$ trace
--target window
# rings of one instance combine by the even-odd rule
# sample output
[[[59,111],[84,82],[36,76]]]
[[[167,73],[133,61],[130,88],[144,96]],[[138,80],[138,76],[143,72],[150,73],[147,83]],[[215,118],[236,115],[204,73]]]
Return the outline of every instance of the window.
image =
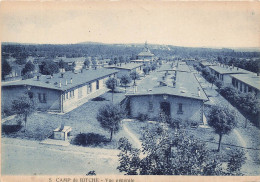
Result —
[[[152,101],[149,101],[149,107],[148,111],[153,111],[153,105]]]
[[[242,93],[242,83],[240,81],[240,90]]]
[[[247,93],[247,85],[244,84],[244,93]]]
[[[68,99],[68,92],[66,92],[66,99]]]
[[[96,83],[96,90],[100,89],[99,88],[99,80],[97,80]]]
[[[46,95],[45,93],[41,94],[42,93],[38,93],[38,99],[40,103],[46,103],[47,102]]]
[[[93,92],[92,91],[92,84],[90,82],[89,87],[89,93]]]
[[[178,104],[178,109],[177,114],[183,114],[183,104],[181,103]]]
[[[46,95],[47,94],[43,93],[43,102],[46,103]]]
[[[38,99],[40,103],[41,101],[41,93],[38,93]]]
[[[32,99],[34,95],[33,92],[28,92],[28,95],[30,99]]]
[[[232,78],[232,84],[235,88],[235,80],[236,79]]]
[[[252,92],[252,87],[248,86],[248,92]]]

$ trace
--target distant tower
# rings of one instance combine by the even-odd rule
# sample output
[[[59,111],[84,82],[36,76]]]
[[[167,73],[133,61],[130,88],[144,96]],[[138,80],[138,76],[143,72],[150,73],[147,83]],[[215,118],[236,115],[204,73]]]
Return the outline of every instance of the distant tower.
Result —
[[[146,51],[149,51],[147,41],[145,43],[144,49],[145,48]]]
[[[154,54],[151,53],[148,47],[147,41],[146,41],[142,52],[138,54],[138,59],[139,59],[146,60],[144,59],[149,60],[153,60]]]

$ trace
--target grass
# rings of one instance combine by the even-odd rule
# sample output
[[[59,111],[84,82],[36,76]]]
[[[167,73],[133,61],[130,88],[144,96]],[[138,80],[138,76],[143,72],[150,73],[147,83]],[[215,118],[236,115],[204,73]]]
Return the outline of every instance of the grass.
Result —
[[[106,99],[102,101],[90,101],[78,107],[70,112],[66,113],[62,115],[58,114],[54,114],[43,112],[36,112],[29,117],[27,123],[27,128],[25,133],[24,131],[24,127],[21,129],[19,131],[7,134],[2,132],[2,136],[5,137],[21,138],[25,139],[41,141],[49,137],[53,134],[53,130],[61,126],[62,121],[64,121],[65,125],[72,127],[71,136],[72,139],[81,133],[91,133],[93,132],[97,134],[103,135],[107,138],[110,138],[110,133],[102,128],[98,122],[96,118],[97,113],[100,107],[111,102],[112,97],[112,93],[105,93],[99,97]],[[124,137],[125,135],[123,131],[118,132],[120,133],[114,135],[112,141],[105,145],[101,145],[97,146],[106,148],[113,149],[117,148],[117,142],[120,137]],[[114,103],[119,103],[124,97],[124,93],[114,93]],[[14,119],[5,122],[5,125],[12,125],[18,122]],[[24,121],[21,125],[24,126]]]
[[[234,134],[226,135],[223,136],[221,144],[221,151],[218,153],[216,150],[218,146],[218,135],[214,133],[213,129],[209,128],[203,128],[199,127],[195,129],[190,127],[187,127],[182,130],[188,134],[186,135],[192,136],[196,139],[201,140],[204,144],[206,141],[207,145],[207,148],[211,151],[213,155],[219,155],[223,156],[223,160],[225,161],[227,157],[228,154],[233,150],[238,148],[234,146],[240,146],[239,142],[237,138]],[[141,128],[151,128],[155,127],[156,123],[154,122],[144,121],[146,122],[136,120],[128,123],[128,127],[133,131],[134,131],[139,138],[140,140],[142,137],[143,129]]]

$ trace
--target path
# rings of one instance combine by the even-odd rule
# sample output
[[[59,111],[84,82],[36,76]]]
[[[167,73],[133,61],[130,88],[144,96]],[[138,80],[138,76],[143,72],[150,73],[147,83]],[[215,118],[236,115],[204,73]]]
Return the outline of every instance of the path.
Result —
[[[119,150],[97,148],[83,147],[75,146],[71,145],[67,147],[48,145],[43,145],[36,141],[27,140],[14,138],[2,138],[2,154],[1,163],[2,174],[7,175],[75,175],[84,175],[91,170],[95,170],[97,174],[120,174],[116,168],[118,165],[118,156]]]
[[[127,126],[128,123],[126,122],[132,122],[130,121],[124,120],[123,123],[123,129],[129,136],[132,141],[132,145],[136,148],[140,149],[142,148],[142,144],[141,142],[136,136]]]
[[[230,135],[235,135],[238,141],[242,147],[249,148],[257,148],[259,149],[260,143],[258,139],[260,135],[260,133],[259,129],[255,127],[252,123],[248,122],[248,124],[247,128],[244,128],[245,122],[245,117],[234,107],[214,89],[217,89],[215,85],[211,90],[211,84],[206,81],[200,74],[195,74],[195,75],[201,84],[204,89],[204,90],[208,96],[210,95],[209,100],[210,98],[209,104],[214,105],[225,105],[234,110],[237,112],[237,120],[238,124],[236,128],[232,131]],[[246,154],[245,155],[247,158],[245,166],[244,164],[242,170],[246,172],[246,174],[253,175],[259,175],[260,171],[259,161],[260,162],[259,150],[249,150],[245,150]],[[193,70],[192,67],[191,70]]]

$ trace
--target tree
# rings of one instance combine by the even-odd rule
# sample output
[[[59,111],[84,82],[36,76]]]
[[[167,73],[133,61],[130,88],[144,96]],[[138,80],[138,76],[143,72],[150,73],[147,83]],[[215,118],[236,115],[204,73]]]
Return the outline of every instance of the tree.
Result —
[[[147,66],[146,65],[143,69],[143,71],[145,75],[149,74],[150,68]]]
[[[47,61],[43,61],[42,66],[41,73],[45,75],[54,75],[52,74],[57,73],[59,72],[59,68],[57,64],[54,62],[50,60],[45,60]]]
[[[117,57],[114,57],[114,63],[115,65],[118,64],[119,61]]]
[[[76,63],[74,61],[71,66],[71,70],[74,72],[75,71]]]
[[[22,65],[26,64],[26,57],[17,57],[15,61],[18,65]]]
[[[112,141],[113,133],[115,133],[119,131],[120,127],[120,121],[123,119],[124,115],[124,114],[120,106],[118,105],[110,104],[108,104],[100,108],[97,115],[97,119],[101,125],[101,127],[110,132],[110,141]]]
[[[145,175],[223,175],[224,171],[221,165],[220,157],[216,155],[212,155],[206,147],[205,143],[197,140],[183,132],[179,132],[177,135],[172,133],[165,122],[152,127],[146,126],[143,132],[142,145],[142,149],[137,149],[133,147],[126,138],[121,138],[119,141],[119,148],[120,152],[118,156],[120,165],[116,168],[121,172],[126,172],[127,175],[138,175],[136,174]]]
[[[97,62],[96,60],[92,60],[92,65],[95,66],[96,66]]]
[[[232,153],[228,155],[231,157],[229,158],[227,166],[227,170],[229,175],[241,175],[240,169],[241,171],[242,166],[245,162],[246,158],[245,156],[245,152],[242,150],[235,150],[230,152]]]
[[[140,75],[135,71],[133,72],[131,72],[130,75],[131,79],[134,80],[134,85],[136,85],[136,80],[140,78]]]
[[[131,77],[128,75],[122,75],[122,77],[120,79],[120,83],[125,86],[125,93],[126,91],[127,84],[131,83]]]
[[[2,79],[5,80],[5,76],[10,74],[12,70],[12,68],[9,63],[6,59],[3,59],[1,66],[2,66]]]
[[[25,130],[26,130],[26,126],[28,117],[34,112],[35,112],[36,108],[36,102],[32,99],[34,98],[30,98],[29,94],[26,94],[12,101],[12,108],[16,115],[17,114],[19,116],[24,117],[25,126]]]
[[[238,101],[238,105],[245,113],[246,114],[245,119],[245,129],[247,126],[248,120],[248,116],[252,116],[257,115],[257,114],[259,111],[259,102],[253,93],[241,93],[238,98],[239,98]]]
[[[223,84],[220,80],[216,80],[215,83],[215,84],[219,90],[223,85]]]
[[[152,64],[151,69],[153,71],[156,69],[157,65],[156,64]]]
[[[207,80],[212,84],[211,86],[211,90],[212,88],[214,83],[216,82],[217,78],[215,75],[210,74],[207,76]]]
[[[215,133],[219,135],[219,142],[217,151],[219,152],[222,138],[223,135],[226,135],[230,133],[236,126],[236,114],[234,110],[230,110],[228,107],[222,106],[224,107],[217,106],[213,106],[211,110],[210,111],[208,118],[208,124],[214,129]]]
[[[112,103],[113,101],[113,95],[117,85],[117,80],[114,78],[109,78],[106,82],[106,87],[112,91]]]
[[[26,73],[30,73],[34,71],[35,69],[35,65],[30,61],[28,61],[25,65],[25,66],[22,71],[22,72],[25,76]]]
[[[90,63],[89,59],[86,59],[84,62],[85,67],[89,68],[91,61]]]
[[[124,57],[122,56],[120,56],[119,59],[120,64],[125,63],[126,62]]]
[[[65,69],[66,67],[66,63],[61,59],[58,64],[59,68],[61,69]]]

